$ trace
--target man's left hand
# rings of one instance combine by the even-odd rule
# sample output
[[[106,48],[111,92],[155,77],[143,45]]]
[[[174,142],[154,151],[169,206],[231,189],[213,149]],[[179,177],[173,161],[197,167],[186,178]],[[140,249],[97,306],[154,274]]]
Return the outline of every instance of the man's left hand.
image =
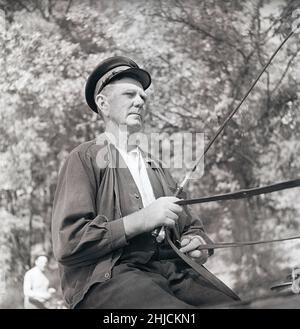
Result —
[[[197,250],[200,245],[206,244],[205,240],[200,236],[198,235],[194,235],[196,236],[186,236],[182,238],[180,251],[184,253],[187,253],[190,257],[195,259],[198,263],[204,264],[207,260],[209,255],[208,254],[208,250],[204,249],[205,250]]]

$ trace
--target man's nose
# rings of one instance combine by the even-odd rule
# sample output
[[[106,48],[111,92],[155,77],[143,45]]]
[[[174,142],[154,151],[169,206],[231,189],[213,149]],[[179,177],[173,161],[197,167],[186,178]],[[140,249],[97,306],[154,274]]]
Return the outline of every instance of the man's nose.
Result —
[[[143,99],[138,95],[137,95],[134,100],[134,106],[138,107],[142,107],[144,104],[145,103]]]

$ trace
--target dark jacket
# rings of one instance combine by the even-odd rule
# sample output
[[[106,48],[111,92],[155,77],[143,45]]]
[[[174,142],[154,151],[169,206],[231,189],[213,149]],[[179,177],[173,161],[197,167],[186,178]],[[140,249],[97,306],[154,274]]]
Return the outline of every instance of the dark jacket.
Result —
[[[122,217],[139,210],[143,207],[141,197],[128,168],[123,164],[119,169],[117,165],[119,151],[112,145],[98,145],[95,140],[80,145],[71,152],[60,171],[54,201],[52,219],[52,234],[54,254],[59,264],[62,291],[67,304],[72,308],[79,302],[92,284],[110,279],[112,268],[121,255],[124,247],[128,245],[125,233]],[[156,199],[162,195],[158,192],[163,190],[163,195],[174,195],[176,185],[169,172],[149,156],[145,155],[146,162],[152,166],[147,169]],[[204,233],[202,222],[198,219],[191,216],[187,207],[178,220],[177,230],[181,236],[191,234],[201,234],[208,242],[212,242]],[[120,183],[121,178],[125,183],[126,189],[120,189]],[[121,209],[121,204],[126,206]]]

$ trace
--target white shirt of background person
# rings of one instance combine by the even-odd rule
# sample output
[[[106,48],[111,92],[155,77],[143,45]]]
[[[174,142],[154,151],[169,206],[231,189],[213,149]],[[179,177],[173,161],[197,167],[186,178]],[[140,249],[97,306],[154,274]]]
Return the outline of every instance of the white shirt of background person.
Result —
[[[30,298],[34,299],[41,303],[44,303],[50,299],[52,294],[55,292],[55,288],[49,288],[49,281],[44,273],[48,262],[47,256],[39,256],[35,262],[35,266],[31,269],[26,272],[24,278],[23,286],[24,298],[24,308],[37,308],[30,302]]]

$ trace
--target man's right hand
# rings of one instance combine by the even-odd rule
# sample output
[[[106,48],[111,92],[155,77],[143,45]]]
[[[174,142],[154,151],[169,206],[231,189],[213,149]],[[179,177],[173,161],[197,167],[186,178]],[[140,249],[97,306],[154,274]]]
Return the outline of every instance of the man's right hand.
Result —
[[[136,235],[141,233],[153,231],[155,228],[163,226],[174,228],[179,215],[182,211],[182,207],[174,203],[181,199],[171,196],[168,197],[162,197],[156,200],[146,207],[137,212],[124,217],[124,225],[127,238],[130,238]]]

